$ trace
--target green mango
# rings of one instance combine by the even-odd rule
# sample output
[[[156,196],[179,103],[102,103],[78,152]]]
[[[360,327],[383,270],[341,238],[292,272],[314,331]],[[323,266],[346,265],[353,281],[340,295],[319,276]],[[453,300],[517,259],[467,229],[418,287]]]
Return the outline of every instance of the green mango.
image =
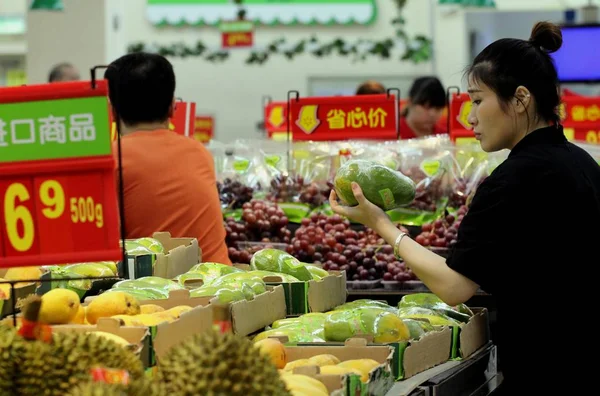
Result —
[[[144,246],[133,240],[126,240],[125,243],[125,247],[127,255],[134,256],[152,254],[154,254],[154,252],[145,246]]]
[[[161,242],[153,238],[149,237],[142,237],[144,238],[139,238],[135,240],[135,242],[151,251],[155,253],[159,253],[163,254],[165,253],[165,249]]]
[[[156,300],[169,298],[165,294],[153,289],[144,289],[124,288],[114,287],[110,289],[105,291],[105,293],[116,292],[118,291],[127,293],[139,300]]]
[[[461,304],[456,307],[453,307],[443,302],[439,297],[432,293],[416,293],[404,296],[400,301],[398,305],[399,308],[410,307],[419,307],[431,309],[439,312],[444,315],[464,323],[467,323],[473,314],[465,304]]]
[[[74,273],[79,274],[80,277],[114,277],[115,275],[112,270],[104,265],[95,263],[82,263],[78,264],[74,264],[65,266],[64,270]]]
[[[387,310],[394,313],[398,310],[391,306],[386,303],[380,301],[365,299],[361,299],[346,303],[334,308],[335,311],[352,309],[361,308],[377,308]]]
[[[290,327],[288,328],[284,328],[267,330],[256,335],[253,340],[255,342],[271,337],[282,336],[287,336],[289,340],[289,343],[308,342],[322,342],[326,341],[323,338],[316,336],[311,333],[307,333],[302,327],[296,328]]]
[[[248,274],[253,274],[251,275],[257,276],[263,279],[267,277],[278,277],[282,279],[281,282],[284,283],[300,282],[298,279],[290,275],[282,273],[268,271],[254,270],[253,271],[249,271]]]
[[[169,279],[159,277],[151,276],[144,277],[134,280],[137,282],[142,283],[158,288],[169,291],[172,290],[180,290],[184,288],[177,283]]]
[[[250,299],[259,294],[266,292],[266,285],[260,277],[254,276],[247,273],[233,273],[221,277],[213,281],[209,286],[219,286],[226,285],[243,291]]]
[[[402,319],[404,323],[405,323],[409,330],[411,339],[417,340],[421,338],[425,334],[430,331],[434,330],[433,326],[427,321],[424,321],[412,319]]]
[[[386,211],[398,208],[409,204],[414,200],[416,193],[416,188],[415,184],[411,179],[400,172],[389,168],[376,162],[364,160],[356,159],[347,162],[339,168],[334,179],[334,187],[337,195],[347,206],[355,206],[358,204],[351,187],[351,182],[356,182],[361,188],[366,198],[375,205]]]
[[[209,297],[213,296],[217,298],[220,302],[225,304],[243,300],[245,300],[246,296],[242,290],[236,289],[232,287],[224,286],[202,286],[202,287],[195,289],[190,292],[190,297]]]
[[[209,285],[213,280],[228,274],[245,272],[235,267],[223,264],[217,263],[202,263],[196,265],[189,270],[188,273],[201,274],[203,275],[204,284]]]
[[[308,281],[313,279],[313,277],[305,264],[301,262],[289,254],[283,251],[275,249],[262,249],[253,255],[250,265],[253,270],[259,270],[284,273],[293,276],[301,281]]]
[[[347,339],[359,334],[369,334],[374,335],[375,322],[378,316],[383,313],[391,313],[386,309],[371,307],[358,308],[336,311],[332,312],[326,320],[324,324],[324,334],[327,341],[343,342]]]
[[[305,265],[315,280],[319,280],[325,277],[329,276],[329,273],[325,270],[321,268],[314,265],[306,264]]]
[[[398,309],[398,315],[403,319],[420,319],[427,320],[431,325],[436,326],[459,326],[460,322],[441,313],[441,312],[426,308],[416,307],[402,307]]]

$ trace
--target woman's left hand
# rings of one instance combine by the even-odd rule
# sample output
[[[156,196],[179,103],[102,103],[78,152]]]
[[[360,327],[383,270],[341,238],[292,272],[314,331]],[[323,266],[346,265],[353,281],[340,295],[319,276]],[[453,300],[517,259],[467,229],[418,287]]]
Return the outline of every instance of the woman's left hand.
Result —
[[[369,201],[364,195],[358,183],[352,182],[352,190],[358,205],[351,207],[341,206],[337,201],[337,196],[334,189],[332,190],[329,198],[331,209],[336,213],[340,215],[362,224],[377,231],[378,226],[383,221],[391,222],[384,211]]]

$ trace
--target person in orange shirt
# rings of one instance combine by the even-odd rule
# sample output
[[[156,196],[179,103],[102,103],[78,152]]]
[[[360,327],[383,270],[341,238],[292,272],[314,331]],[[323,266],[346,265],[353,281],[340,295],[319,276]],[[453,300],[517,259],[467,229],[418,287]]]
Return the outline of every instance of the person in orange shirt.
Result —
[[[408,139],[432,135],[447,133],[447,127],[442,127],[440,122],[446,106],[446,93],[440,81],[435,77],[420,77],[414,81],[410,89],[407,104],[401,115],[400,124],[400,139]]]
[[[196,237],[202,250],[202,261],[231,264],[225,242],[226,235],[221,211],[212,156],[203,144],[169,130],[169,120],[173,113],[175,104],[175,76],[171,63],[165,58],[156,54],[137,53],[126,55],[112,62],[104,73],[109,85],[109,97],[114,118],[119,123],[121,135],[122,165],[126,238],[150,237],[155,231],[168,231],[175,237]]]

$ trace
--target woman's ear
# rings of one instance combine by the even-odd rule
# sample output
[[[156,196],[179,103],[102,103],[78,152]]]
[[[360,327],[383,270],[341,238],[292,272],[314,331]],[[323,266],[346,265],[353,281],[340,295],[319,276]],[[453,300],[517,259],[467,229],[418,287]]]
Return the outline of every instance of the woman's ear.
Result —
[[[527,88],[523,86],[519,86],[515,91],[514,98],[514,105],[517,112],[521,113],[526,111],[529,107],[532,102],[531,93]]]

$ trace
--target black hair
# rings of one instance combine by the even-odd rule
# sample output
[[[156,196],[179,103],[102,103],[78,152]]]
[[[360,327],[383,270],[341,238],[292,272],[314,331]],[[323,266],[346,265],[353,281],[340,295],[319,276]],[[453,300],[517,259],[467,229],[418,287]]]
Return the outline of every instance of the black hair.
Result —
[[[409,92],[409,96],[411,104],[429,106],[427,107],[441,108],[446,106],[446,93],[442,84],[438,78],[431,76],[416,78],[412,85]]]
[[[129,126],[141,123],[162,122],[167,121],[172,106],[175,90],[175,75],[171,63],[164,57],[156,54],[142,53],[133,53],[121,57],[110,64],[105,73],[105,77],[108,81],[109,87],[109,97],[114,110],[117,115],[125,124]]]
[[[537,117],[545,121],[557,124],[561,121],[558,112],[560,102],[558,73],[549,54],[557,51],[562,46],[562,33],[558,26],[549,22],[537,22],[533,28],[529,40],[515,39],[500,39],[486,47],[474,60],[471,66],[466,71],[472,80],[483,83],[496,93],[502,107],[506,110],[508,102],[514,98],[516,89],[520,86],[526,87],[531,93],[535,100]]]
[[[358,87],[356,91],[356,95],[363,95],[382,94],[386,93],[385,87],[380,83],[376,81],[370,80],[363,83]]]
[[[48,82],[51,83],[56,81],[60,81],[62,78],[66,69],[75,67],[72,64],[65,62],[54,65],[50,71],[48,78]]]

